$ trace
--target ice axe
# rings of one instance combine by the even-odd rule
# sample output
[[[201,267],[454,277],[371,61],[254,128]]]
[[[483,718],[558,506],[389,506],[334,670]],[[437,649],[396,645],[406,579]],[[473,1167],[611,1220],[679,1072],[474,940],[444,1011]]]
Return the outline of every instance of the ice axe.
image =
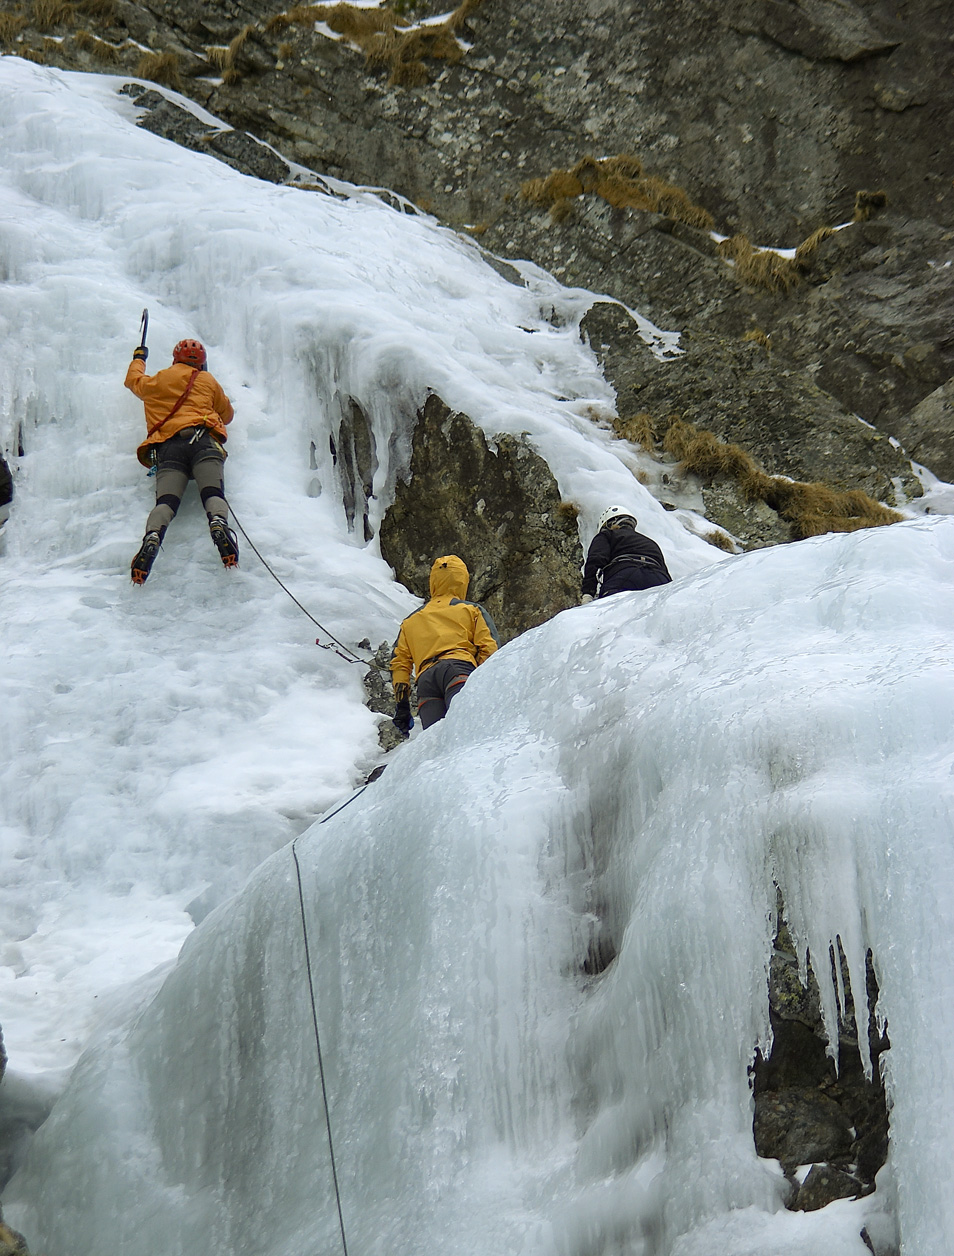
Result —
[[[146,349],[146,337],[148,326],[148,309],[144,308],[142,312],[140,332],[141,331],[139,348]]]

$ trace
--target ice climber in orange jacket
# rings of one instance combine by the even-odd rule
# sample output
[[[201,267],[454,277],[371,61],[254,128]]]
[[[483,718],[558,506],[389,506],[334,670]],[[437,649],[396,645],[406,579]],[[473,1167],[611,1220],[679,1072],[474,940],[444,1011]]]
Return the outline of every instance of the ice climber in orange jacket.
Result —
[[[406,735],[413,723],[410,711],[410,680],[413,669],[417,677],[418,714],[424,729],[443,718],[452,699],[460,690],[472,671],[499,648],[499,639],[491,616],[479,604],[465,600],[471,574],[464,563],[456,554],[436,558],[430,572],[430,600],[403,621],[391,656],[391,673],[397,708],[393,723]]]
[[[137,346],[125,378],[125,386],[144,402],[147,433],[136,453],[141,463],[156,470],[156,505],[148,516],[143,544],[130,565],[133,583],[145,583],[167,528],[177,511],[190,478],[194,479],[209,520],[211,535],[225,567],[237,566],[238,548],[234,532],[228,527],[228,510],[224,495],[224,470],[226,426],[233,419],[233,407],[219,383],[206,369],[207,354],[201,342],[185,338],[174,347],[172,365],[151,376],[145,375],[146,346]]]

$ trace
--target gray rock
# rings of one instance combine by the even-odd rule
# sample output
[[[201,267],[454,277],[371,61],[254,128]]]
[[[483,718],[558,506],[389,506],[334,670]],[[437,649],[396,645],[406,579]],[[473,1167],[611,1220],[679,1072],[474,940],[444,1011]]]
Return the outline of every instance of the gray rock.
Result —
[[[621,415],[647,411],[659,420],[673,413],[748,451],[767,473],[809,482],[822,481],[837,489],[860,488],[877,500],[895,505],[897,479],[909,497],[919,497],[921,490],[908,461],[884,436],[840,407],[834,398],[756,344],[720,339],[703,332],[683,339],[684,355],[672,361],[659,362],[635,336],[629,315],[618,306],[600,302],[586,315],[582,327],[617,393],[617,405]]]
[[[768,1059],[757,1055],[753,1069],[754,1113],[753,1132],[758,1155],[779,1159],[789,1175],[798,1166],[810,1164],[825,1168],[803,1196],[808,1178],[787,1203],[790,1208],[816,1208],[841,1195],[824,1193],[850,1185],[850,1194],[869,1193],[888,1154],[888,1114],[879,1056],[890,1047],[887,1035],[878,1028],[876,1013],[878,990],[872,957],[868,956],[866,974],[868,1048],[873,1065],[871,1079],[865,1076],[859,1046],[856,1010],[845,958],[837,946],[845,999],[844,1015],[839,1014],[835,1058],[829,1052],[829,1037],[822,1022],[819,990],[810,959],[804,985],[788,929],[780,918],[769,976],[769,1009],[774,1041]],[[852,1179],[847,1184],[838,1172]]]
[[[363,684],[366,695],[366,704],[371,710],[388,717],[381,721],[378,728],[379,744],[384,751],[390,751],[402,743],[405,739],[392,722],[396,710],[391,686],[389,665],[392,646],[387,642],[382,642],[376,649],[373,666],[363,675]],[[416,686],[412,684],[411,690],[412,712],[416,706]]]
[[[954,376],[927,397],[906,416],[895,424],[897,434],[907,452],[914,460],[927,466],[940,478],[946,481],[954,481]]]
[[[189,149],[210,153],[242,173],[275,183],[283,182],[290,173],[289,166],[268,147],[241,130],[211,128],[192,113],[170,101],[161,93],[131,82],[119,90],[129,96],[144,112],[137,122],[140,127]]]
[[[848,0],[743,0],[733,8],[732,22],[736,29],[745,33],[761,33],[785,48],[813,59],[835,59],[846,62],[857,61],[892,49],[898,45],[900,38],[891,38],[878,31],[859,8]]]
[[[752,550],[788,542],[791,538],[790,529],[764,501],[745,501],[734,483],[721,479],[701,489],[706,517],[738,539],[744,549]]]
[[[484,604],[494,619],[503,643],[578,602],[583,557],[574,508],[563,502],[548,466],[525,439],[502,434],[491,443],[466,415],[454,413],[433,393],[419,414],[413,438],[409,480],[397,483],[394,501],[384,517],[380,532],[381,551],[400,581],[421,598],[429,595],[429,570],[435,557],[456,552],[471,570],[470,599]]]
[[[848,1155],[852,1144],[851,1128],[845,1113],[836,1102],[822,1094],[794,1088],[764,1095],[755,1115],[755,1140],[760,1155],[778,1160],[787,1168]]]
[[[5,523],[9,515],[14,493],[13,478],[8,465],[0,454],[0,527]],[[2,1037],[0,1037],[0,1077],[2,1077]]]
[[[837,1199],[853,1198],[870,1193],[870,1188],[866,1188],[856,1177],[833,1166],[825,1164],[813,1164],[809,1172],[792,1202],[788,1205],[792,1210],[811,1211],[818,1210]]]

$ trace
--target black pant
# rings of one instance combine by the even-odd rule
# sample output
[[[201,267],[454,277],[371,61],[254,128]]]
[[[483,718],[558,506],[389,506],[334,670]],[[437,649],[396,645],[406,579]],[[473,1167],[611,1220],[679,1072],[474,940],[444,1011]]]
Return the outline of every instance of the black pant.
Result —
[[[460,690],[468,677],[475,669],[475,664],[462,660],[452,658],[438,661],[427,668],[417,682],[418,714],[422,727],[427,728],[444,717],[451,700]]]

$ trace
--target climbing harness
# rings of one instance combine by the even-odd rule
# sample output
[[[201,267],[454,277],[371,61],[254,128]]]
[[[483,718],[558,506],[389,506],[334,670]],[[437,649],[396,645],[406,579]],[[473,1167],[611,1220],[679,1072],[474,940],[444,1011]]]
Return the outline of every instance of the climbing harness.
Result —
[[[297,838],[291,848],[295,865],[307,975],[315,1040],[331,1167],[342,1245],[344,1256],[348,1256],[347,1244],[333,1142],[331,1123],[321,1045],[307,927],[301,871],[296,849]]]
[[[619,565],[634,564],[658,570],[662,570],[657,562],[648,556],[644,555],[636,555],[624,554],[616,557],[599,570],[597,577],[597,597],[600,596],[602,588],[607,572]]]
[[[283,590],[316,627],[328,637],[333,644],[325,643],[316,638],[316,645],[323,649],[330,650],[347,662],[375,666],[375,660],[363,658],[353,650],[333,636],[307,609],[291,592],[275,572],[254,544],[236,515],[233,506],[228,502],[229,509],[236,526],[243,536],[249,546],[264,565],[266,569]]]

